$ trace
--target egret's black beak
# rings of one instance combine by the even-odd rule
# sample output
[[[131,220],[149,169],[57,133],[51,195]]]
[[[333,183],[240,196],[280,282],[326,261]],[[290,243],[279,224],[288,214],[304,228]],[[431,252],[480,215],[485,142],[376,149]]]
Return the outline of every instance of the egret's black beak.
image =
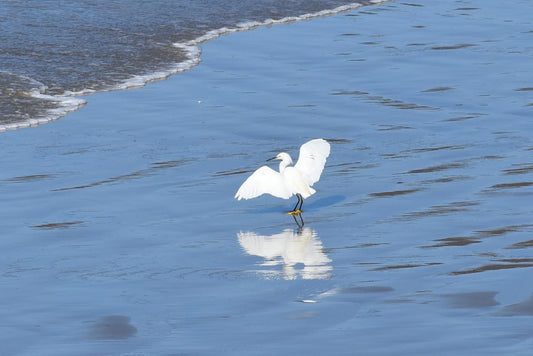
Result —
[[[267,159],[267,161],[271,161],[277,159],[277,157],[278,156]]]

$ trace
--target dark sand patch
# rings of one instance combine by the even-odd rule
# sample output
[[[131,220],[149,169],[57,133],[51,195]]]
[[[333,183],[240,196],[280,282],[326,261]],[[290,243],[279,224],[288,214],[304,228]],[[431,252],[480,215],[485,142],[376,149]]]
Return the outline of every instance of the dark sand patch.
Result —
[[[379,125],[380,129],[379,127],[378,131],[387,131],[404,130],[410,130],[415,128],[409,126],[395,125]]]
[[[406,174],[416,174],[427,173],[438,172],[453,169],[465,168],[466,164],[461,162],[454,162],[452,163],[444,164],[432,166],[425,168],[417,169],[406,172]]]
[[[118,340],[130,338],[137,333],[137,328],[130,323],[130,317],[119,315],[109,315],[102,318],[94,324],[89,332],[89,338],[100,340]]]
[[[462,175],[464,176],[452,176],[439,178],[431,180],[425,180],[420,183],[424,184],[428,184],[443,183],[447,183],[464,180],[473,179],[475,178],[470,176],[466,176]]]
[[[439,46],[431,47],[432,50],[451,50],[462,49],[470,47],[477,46],[474,44],[458,44],[454,45],[444,46]]]
[[[439,239],[434,240],[437,244],[426,246],[421,246],[421,248],[430,248],[445,247],[460,246],[464,246],[476,243],[479,243],[483,240],[481,239],[505,235],[510,233],[523,231],[533,226],[533,225],[529,224],[525,224],[523,225],[512,225],[499,228],[484,230],[479,230],[474,232],[473,236],[459,237],[451,237]]]
[[[437,262],[427,262],[429,263],[411,264],[390,265],[374,268],[369,271],[384,271],[402,269],[407,269],[421,267],[433,266],[437,265],[441,265],[443,263]]]
[[[505,175],[511,175],[528,174],[533,172],[533,164],[529,163],[522,164],[516,165],[519,167],[517,168],[512,168],[504,170],[503,173]]]
[[[34,174],[36,175],[31,175],[15,177],[2,180],[3,182],[14,183],[23,183],[39,181],[41,180],[54,178],[57,176],[53,174]]]
[[[369,194],[369,196],[374,197],[392,197],[396,196],[409,194],[420,191],[422,189],[410,189],[406,190],[402,190],[390,191],[373,193]]]
[[[509,189],[513,189],[531,186],[533,185],[533,182],[527,181],[525,182],[505,183],[496,184],[491,186],[490,189],[496,190]]]
[[[478,267],[464,270],[456,271],[449,273],[451,275],[461,275],[478,273],[490,271],[494,271],[511,269],[520,268],[528,268],[533,267],[533,263],[517,263],[501,264],[495,263],[497,264],[491,264],[485,265]]]
[[[470,208],[476,206],[480,204],[479,202],[469,201],[461,201],[457,202],[453,202],[448,204],[440,205],[433,206],[428,209],[405,214],[398,218],[403,221],[411,220],[420,218],[437,216],[446,215],[459,212],[465,212],[470,210]]]
[[[452,87],[448,87],[442,86],[444,87],[437,87],[424,90],[421,92],[429,93],[434,92],[438,92],[449,91],[455,89]]]
[[[451,237],[447,238],[437,239],[433,241],[439,242],[437,244],[425,246],[420,246],[420,248],[432,248],[445,247],[464,246],[476,243],[480,243],[481,241],[480,239],[472,237]]]
[[[60,229],[64,229],[79,225],[84,223],[84,221],[73,221],[69,222],[62,222],[50,223],[38,225],[31,226],[32,228],[46,230]]]
[[[464,149],[470,146],[471,145],[448,145],[446,146],[429,147],[423,148],[413,149],[402,151],[402,153],[415,153],[432,152],[444,150],[455,150]]]
[[[529,316],[533,315],[533,294],[531,297],[519,303],[513,304],[506,306],[496,313],[496,315],[503,316]]]
[[[443,296],[451,307],[456,308],[483,308],[495,306],[501,304],[495,300],[495,296],[499,293],[495,291],[487,291],[485,292],[473,292],[461,293],[447,294],[443,295]]]
[[[183,159],[185,160],[172,160],[159,162],[155,162],[151,164],[150,168],[144,169],[121,175],[116,176],[87,184],[68,187],[62,188],[57,188],[51,191],[64,191],[82,189],[90,188],[102,185],[110,184],[119,183],[126,181],[144,178],[154,175],[158,170],[165,169],[174,168],[190,162],[192,160]]]
[[[506,247],[506,249],[520,249],[524,248],[533,247],[533,240],[529,240],[517,243],[516,243]]]

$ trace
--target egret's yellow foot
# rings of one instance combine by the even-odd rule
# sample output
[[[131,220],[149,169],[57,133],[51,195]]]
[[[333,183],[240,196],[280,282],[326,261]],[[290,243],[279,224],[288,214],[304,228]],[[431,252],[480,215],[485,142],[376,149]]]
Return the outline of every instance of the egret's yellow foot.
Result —
[[[288,214],[291,215],[297,215],[302,213],[303,212],[299,209],[295,210],[292,211],[286,213]]]

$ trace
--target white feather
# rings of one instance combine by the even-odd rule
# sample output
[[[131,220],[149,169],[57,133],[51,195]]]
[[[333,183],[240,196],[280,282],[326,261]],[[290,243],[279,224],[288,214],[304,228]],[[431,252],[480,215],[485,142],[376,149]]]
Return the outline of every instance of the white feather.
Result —
[[[288,189],[281,174],[266,166],[262,166],[253,173],[241,186],[235,195],[235,198],[239,200],[244,199],[249,199],[254,198],[266,193],[279,198],[288,199],[293,195]]]
[[[330,146],[328,142],[322,139],[315,139],[310,141],[309,141],[301,146],[298,160],[294,167],[300,172],[309,186],[311,186],[319,180],[325,165],[326,160],[330,153]]]

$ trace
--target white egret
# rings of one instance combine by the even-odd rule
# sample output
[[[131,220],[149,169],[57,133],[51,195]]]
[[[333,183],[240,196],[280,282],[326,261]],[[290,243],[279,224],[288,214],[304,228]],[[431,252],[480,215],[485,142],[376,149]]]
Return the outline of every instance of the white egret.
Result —
[[[325,139],[314,139],[307,142],[301,146],[298,161],[294,166],[288,166],[294,163],[289,154],[284,152],[280,153],[275,157],[268,160],[281,160],[279,167],[279,172],[272,169],[267,166],[263,166],[256,170],[240,187],[235,196],[237,200],[254,198],[265,194],[269,194],[276,197],[284,199],[288,199],[294,195],[299,199],[294,208],[289,214],[300,214],[302,210],[303,200],[307,198],[316,192],[312,187],[320,178],[322,172],[327,158],[330,153],[330,145]]]

